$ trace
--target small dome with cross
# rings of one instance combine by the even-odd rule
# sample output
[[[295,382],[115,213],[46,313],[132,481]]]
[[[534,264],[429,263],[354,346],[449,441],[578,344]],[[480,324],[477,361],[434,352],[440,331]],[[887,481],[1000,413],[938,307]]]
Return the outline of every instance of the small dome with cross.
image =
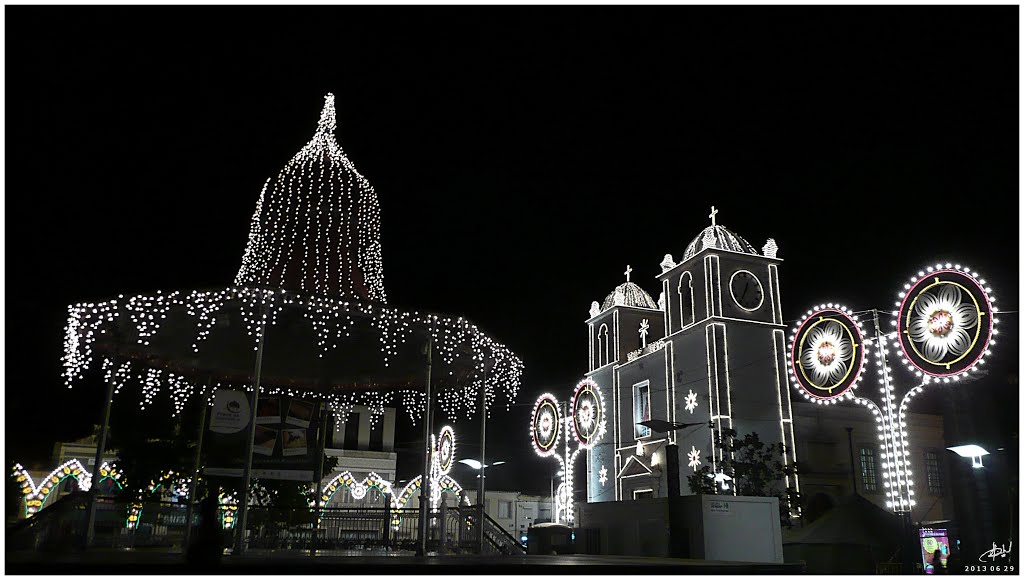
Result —
[[[724,227],[716,224],[716,215],[718,211],[712,206],[710,217],[712,221],[712,225],[706,228],[690,242],[685,251],[682,261],[688,260],[707,248],[716,248],[734,252],[759,255],[755,248],[743,238]]]
[[[616,287],[604,300],[599,311],[603,312],[616,305],[654,309],[658,309],[658,305],[648,293],[636,284],[629,280],[632,269],[628,265],[625,274],[628,281]]]

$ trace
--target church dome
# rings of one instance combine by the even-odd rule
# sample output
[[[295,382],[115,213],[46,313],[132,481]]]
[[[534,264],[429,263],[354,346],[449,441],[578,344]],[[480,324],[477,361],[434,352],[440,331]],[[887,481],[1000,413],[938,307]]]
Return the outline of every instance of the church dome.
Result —
[[[307,293],[385,303],[380,237],[380,215],[377,195],[368,180],[358,172],[335,138],[336,121],[334,95],[327,93],[315,135],[278,173],[267,180],[259,197],[251,223],[249,238],[235,282],[238,286],[265,286]]]
[[[652,309],[658,309],[657,305],[650,295],[636,284],[628,281],[618,286],[605,298],[601,307],[601,312],[605,311],[614,306],[619,305]]]
[[[704,229],[686,248],[682,261],[688,260],[706,248],[716,248],[734,252],[759,255],[752,245],[743,238],[720,225],[713,225]]]

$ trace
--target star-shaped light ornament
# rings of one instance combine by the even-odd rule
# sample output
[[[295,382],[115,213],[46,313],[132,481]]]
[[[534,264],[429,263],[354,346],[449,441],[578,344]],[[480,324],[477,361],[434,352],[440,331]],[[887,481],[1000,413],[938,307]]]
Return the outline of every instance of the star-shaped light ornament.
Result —
[[[605,485],[608,479],[607,474],[608,473],[606,468],[603,464],[599,471],[600,476],[599,481],[603,487]]]
[[[646,346],[646,338],[648,334],[650,326],[648,319],[643,319],[639,327],[639,332],[641,339],[643,348]]]
[[[692,446],[691,450],[688,454],[689,463],[688,464],[695,472],[701,463],[699,456],[700,452],[701,451]]]
[[[697,406],[697,394],[691,390],[685,398],[685,409],[692,414]]]

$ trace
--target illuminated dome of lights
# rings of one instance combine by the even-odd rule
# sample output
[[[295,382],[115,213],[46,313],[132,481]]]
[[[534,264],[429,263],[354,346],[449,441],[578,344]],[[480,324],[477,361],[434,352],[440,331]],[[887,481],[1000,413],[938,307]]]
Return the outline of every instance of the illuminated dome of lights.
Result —
[[[614,306],[619,305],[652,309],[659,309],[656,303],[649,294],[636,284],[631,282],[625,282],[614,289],[604,300],[601,307],[601,312],[605,311]]]
[[[402,310],[386,305],[381,254],[379,205],[375,191],[336,143],[334,96],[328,93],[313,138],[261,189],[240,268],[232,286],[211,289],[161,291],[69,306],[62,362],[68,388],[98,366],[118,393],[126,384],[141,385],[143,409],[160,393],[168,393],[177,414],[192,395],[207,396],[219,387],[252,390],[255,352],[262,343],[260,391],[269,394],[279,393],[322,400],[343,416],[355,405],[369,406],[373,422],[399,401],[414,421],[424,409],[425,346],[432,343],[433,380],[442,410],[453,419],[460,409],[473,415],[483,388],[489,410],[503,392],[507,408],[515,401],[524,365],[516,355],[464,318]]]
[[[707,248],[716,248],[734,252],[759,255],[757,251],[744,239],[721,225],[713,225],[706,228],[690,242],[685,251],[682,261],[688,260]]]
[[[236,286],[266,286],[330,296],[385,302],[380,236],[380,215],[377,195],[367,179],[358,172],[335,139],[336,118],[334,95],[328,93],[314,137],[275,176],[268,179],[261,193],[252,219],[248,243],[235,282]]]

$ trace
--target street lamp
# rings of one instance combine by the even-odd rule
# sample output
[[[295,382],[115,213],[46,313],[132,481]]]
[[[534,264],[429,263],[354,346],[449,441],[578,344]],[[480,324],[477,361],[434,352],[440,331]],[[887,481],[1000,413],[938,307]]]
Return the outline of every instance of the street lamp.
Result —
[[[478,471],[482,471],[488,468],[495,467],[499,465],[505,464],[507,462],[501,461],[496,461],[490,464],[482,464],[478,461],[474,459],[462,459],[458,461],[458,462],[471,468]],[[479,479],[480,475],[477,476]]]
[[[975,444],[969,444],[946,448],[949,450],[954,452],[963,457],[972,459],[972,467],[976,469],[983,467],[982,462],[982,457],[989,454],[989,452],[983,448]]]
[[[707,423],[677,423],[656,419],[649,420],[637,423],[637,424],[648,428],[657,433],[665,433],[682,429],[693,426],[705,425]]]

